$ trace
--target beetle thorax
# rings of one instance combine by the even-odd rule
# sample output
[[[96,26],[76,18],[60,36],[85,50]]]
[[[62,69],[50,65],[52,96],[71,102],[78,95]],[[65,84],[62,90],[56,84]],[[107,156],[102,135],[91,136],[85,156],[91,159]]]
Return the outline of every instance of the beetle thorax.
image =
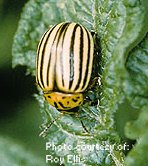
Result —
[[[82,104],[83,102],[83,94],[81,93],[74,93],[70,94],[59,92],[44,92],[44,95],[49,104],[50,104],[60,110],[68,110],[76,107]]]

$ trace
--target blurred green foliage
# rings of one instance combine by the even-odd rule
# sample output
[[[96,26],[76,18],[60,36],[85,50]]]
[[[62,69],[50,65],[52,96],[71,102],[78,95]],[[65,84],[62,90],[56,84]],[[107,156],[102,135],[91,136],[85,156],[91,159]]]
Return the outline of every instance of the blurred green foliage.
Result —
[[[0,88],[0,106],[1,104],[0,113],[0,154],[1,166],[5,166],[10,165],[12,166],[17,165],[22,165],[26,166],[33,165],[45,165],[45,141],[41,140],[38,135],[40,131],[39,126],[41,122],[41,118],[39,112],[39,106],[35,99],[33,95],[36,91],[35,82],[34,78],[30,75],[26,76],[26,69],[23,67],[18,67],[12,70],[12,48],[13,38],[17,28],[18,22],[22,8],[26,0],[19,1],[19,0],[10,1],[8,0],[1,0],[0,3],[0,81],[1,79]]]
[[[19,145],[18,146],[18,141],[13,141],[15,140],[5,137],[0,137],[0,154],[1,166],[42,166],[40,165],[44,166],[45,165],[44,160],[41,159],[41,157],[33,155],[33,154],[29,152],[29,150]]]

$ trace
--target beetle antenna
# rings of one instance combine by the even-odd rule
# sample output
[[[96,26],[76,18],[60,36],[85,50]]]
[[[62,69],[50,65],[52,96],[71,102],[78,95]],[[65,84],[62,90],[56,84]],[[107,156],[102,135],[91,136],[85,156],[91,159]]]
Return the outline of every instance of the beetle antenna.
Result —
[[[63,114],[64,113],[60,113],[56,118],[49,123],[39,135],[39,136],[44,137],[46,136],[48,131],[54,122],[56,122]]]

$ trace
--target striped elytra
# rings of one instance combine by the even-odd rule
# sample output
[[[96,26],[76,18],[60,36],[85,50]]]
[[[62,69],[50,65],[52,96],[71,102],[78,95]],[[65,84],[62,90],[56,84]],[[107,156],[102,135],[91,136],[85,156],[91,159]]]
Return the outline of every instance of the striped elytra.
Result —
[[[44,33],[39,43],[37,51],[37,59],[36,64],[37,68],[36,75],[36,79],[37,83],[42,90],[47,101],[58,109],[61,110],[66,110],[71,109],[78,106],[83,103],[83,93],[88,86],[90,79],[92,71],[94,49],[94,45],[92,36],[90,32],[86,28],[79,24],[75,23],[64,22],[55,25]]]

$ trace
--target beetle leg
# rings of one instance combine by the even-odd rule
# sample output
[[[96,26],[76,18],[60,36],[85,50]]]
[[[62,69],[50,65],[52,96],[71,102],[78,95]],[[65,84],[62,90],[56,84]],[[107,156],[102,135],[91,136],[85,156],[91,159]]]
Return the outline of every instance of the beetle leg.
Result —
[[[82,126],[87,133],[90,133],[85,126],[82,120],[80,120],[80,121],[82,125]]]
[[[39,136],[44,137],[46,137],[48,132],[48,131],[53,124],[62,116],[63,116],[63,113],[60,113],[56,118],[49,123],[39,135]]]

